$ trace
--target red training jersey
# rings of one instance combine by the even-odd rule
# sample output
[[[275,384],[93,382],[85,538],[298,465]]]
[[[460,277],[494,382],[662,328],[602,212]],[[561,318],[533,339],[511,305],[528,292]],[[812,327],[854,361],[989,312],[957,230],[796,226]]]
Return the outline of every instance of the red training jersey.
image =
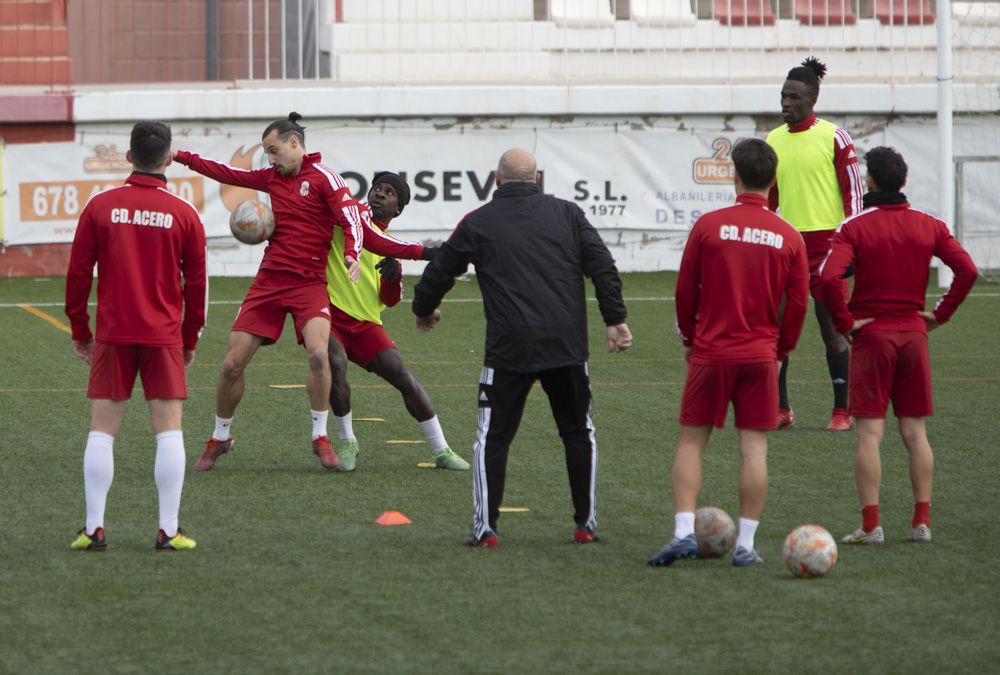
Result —
[[[861,330],[910,331],[926,332],[926,321],[917,313],[924,310],[931,259],[936,256],[954,271],[953,283],[933,311],[938,323],[946,323],[977,281],[978,271],[970,256],[952,236],[945,222],[903,203],[877,205],[843,222],[833,238],[831,250],[821,268],[826,305],[839,332],[847,333],[852,329],[855,318],[875,318]],[[845,304],[842,278],[853,263],[854,269],[854,289],[849,303]]]
[[[767,209],[767,198],[753,193],[743,193],[737,196],[737,205],[704,214],[693,226],[683,253],[676,289],[676,316],[678,332],[686,347],[692,347],[690,362],[709,365],[730,365],[782,360],[796,345],[802,330],[807,306],[809,273],[805,245],[799,232],[790,224]],[[779,324],[779,305],[784,295],[787,301]]]
[[[194,206],[167,190],[164,177],[134,172],[123,186],[102,192],[90,200],[80,217],[72,247],[66,282],[65,312],[70,321],[73,341],[88,341],[92,336],[89,325],[88,303],[96,263],[98,275],[96,340],[103,343],[194,349],[205,322],[207,303],[206,240],[202,223]]]
[[[176,160],[201,174],[223,183],[249,188],[269,193],[276,223],[275,230],[266,248],[260,268],[286,271],[325,281],[325,270],[334,225],[343,228],[345,239],[344,253],[359,260],[362,246],[380,255],[419,260],[423,250],[422,244],[404,243],[383,235],[373,229],[368,204],[357,201],[339,174],[322,164],[320,153],[306,154],[298,174],[287,177],[271,167],[255,170],[240,169],[185,151],[176,151]]]

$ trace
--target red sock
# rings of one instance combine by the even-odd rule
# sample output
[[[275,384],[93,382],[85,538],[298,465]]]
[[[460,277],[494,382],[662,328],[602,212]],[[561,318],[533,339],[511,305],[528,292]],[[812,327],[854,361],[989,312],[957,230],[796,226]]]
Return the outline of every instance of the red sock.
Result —
[[[870,532],[880,525],[880,518],[879,505],[877,504],[864,506],[862,509],[863,522],[862,527],[865,532]]]
[[[912,527],[915,527],[920,524],[923,524],[929,527],[930,523],[929,516],[931,503],[929,501],[923,502],[917,501],[914,506],[914,512],[912,522]]]

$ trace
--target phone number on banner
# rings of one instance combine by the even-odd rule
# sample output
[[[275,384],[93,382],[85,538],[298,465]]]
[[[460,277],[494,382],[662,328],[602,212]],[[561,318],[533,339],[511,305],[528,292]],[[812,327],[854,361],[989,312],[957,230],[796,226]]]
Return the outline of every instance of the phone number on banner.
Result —
[[[111,188],[118,187],[123,183],[103,181],[74,181],[31,183],[23,183],[19,184],[20,206],[20,220],[33,222],[76,220],[89,200],[98,193]],[[203,212],[204,194],[203,178],[199,177],[169,179],[167,189],[193,204],[199,213]]]

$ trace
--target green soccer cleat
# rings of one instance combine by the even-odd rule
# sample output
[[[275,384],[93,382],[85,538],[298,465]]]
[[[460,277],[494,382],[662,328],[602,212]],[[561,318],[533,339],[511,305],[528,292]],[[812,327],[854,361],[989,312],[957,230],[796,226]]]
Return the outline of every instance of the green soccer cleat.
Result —
[[[339,464],[336,469],[342,472],[350,472],[354,471],[356,467],[357,457],[360,451],[357,441],[353,439],[341,439],[336,442],[336,452],[339,457]]]
[[[156,552],[185,551],[196,549],[196,541],[192,538],[186,535],[182,529],[178,528],[176,535],[172,537],[168,537],[162,529],[158,530],[156,538],[155,548]]]
[[[856,545],[884,544],[884,534],[881,526],[878,526],[868,533],[863,528],[859,528],[854,532],[843,537],[841,541],[845,544]]]
[[[97,527],[93,534],[88,535],[85,528],[80,530],[77,537],[71,544],[71,549],[75,550],[93,552],[103,552],[107,550],[107,545],[104,528],[102,527]]]
[[[470,469],[469,463],[464,460],[450,449],[446,447],[441,453],[435,457],[435,462],[436,468],[441,469],[465,471]]]

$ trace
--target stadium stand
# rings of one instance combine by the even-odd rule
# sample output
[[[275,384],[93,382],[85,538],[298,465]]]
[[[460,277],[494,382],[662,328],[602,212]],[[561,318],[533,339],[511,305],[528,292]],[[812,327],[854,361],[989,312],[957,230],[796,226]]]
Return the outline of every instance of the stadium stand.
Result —
[[[853,11],[849,0],[795,0],[794,9],[795,18],[804,25],[853,25],[857,22],[857,18]]]

